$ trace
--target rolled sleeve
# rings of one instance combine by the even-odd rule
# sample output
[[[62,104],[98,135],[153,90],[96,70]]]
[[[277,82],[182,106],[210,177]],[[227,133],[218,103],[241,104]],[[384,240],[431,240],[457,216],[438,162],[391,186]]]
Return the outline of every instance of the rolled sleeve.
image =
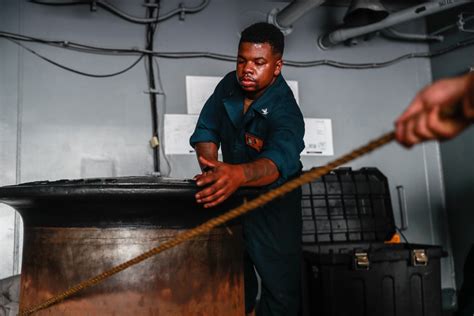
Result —
[[[211,96],[206,102],[199,116],[197,124],[195,129],[189,141],[191,146],[194,148],[197,143],[206,142],[212,142],[219,146],[221,140],[219,135],[221,121],[220,119],[222,110],[218,105],[217,101],[219,97],[219,84],[214,92]]]
[[[282,110],[274,116],[270,118],[270,132],[262,151],[257,158],[266,158],[275,163],[279,171],[280,175],[279,183],[287,180],[301,171],[300,153],[304,148],[304,120],[296,104],[288,109]]]
[[[194,148],[196,144],[204,142],[210,142],[214,143],[219,146],[220,142],[220,138],[214,129],[208,127],[210,126],[202,122],[198,121],[198,122],[194,131],[191,137],[190,138],[190,145]]]

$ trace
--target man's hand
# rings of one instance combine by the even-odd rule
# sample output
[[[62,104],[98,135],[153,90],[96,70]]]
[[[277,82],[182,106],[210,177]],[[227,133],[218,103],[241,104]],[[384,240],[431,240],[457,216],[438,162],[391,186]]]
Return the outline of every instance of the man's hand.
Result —
[[[208,186],[197,193],[196,198],[197,202],[204,204],[205,209],[206,208],[212,207],[224,201],[241,186],[246,182],[243,165],[234,165],[221,162],[208,160],[201,156],[199,156],[199,162],[204,170],[208,169],[210,171],[205,171],[200,175],[196,175],[195,179],[199,187]]]
[[[440,80],[428,86],[419,92],[407,109],[396,121],[396,137],[398,142],[407,147],[414,145],[423,141],[435,139],[442,140],[449,139],[455,136],[465,129],[474,118],[474,74],[470,74],[464,76],[448,79]],[[454,106],[460,106],[457,117],[451,117],[442,113],[453,112]]]

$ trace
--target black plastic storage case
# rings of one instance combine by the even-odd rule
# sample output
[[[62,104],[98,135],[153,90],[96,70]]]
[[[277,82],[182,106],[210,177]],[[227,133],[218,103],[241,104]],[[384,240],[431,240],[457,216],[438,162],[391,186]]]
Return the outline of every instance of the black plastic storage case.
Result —
[[[387,179],[377,168],[363,168],[359,170],[348,168],[341,168],[303,187],[302,205],[303,221],[303,253],[304,257],[302,303],[302,316],[337,316],[438,316],[442,314],[441,296],[440,258],[445,255],[440,246],[408,244],[385,244],[396,232]]]

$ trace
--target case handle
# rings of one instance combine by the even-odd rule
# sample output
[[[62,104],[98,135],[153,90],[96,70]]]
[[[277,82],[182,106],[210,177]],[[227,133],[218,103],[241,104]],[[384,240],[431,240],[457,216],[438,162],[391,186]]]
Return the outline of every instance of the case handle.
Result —
[[[403,185],[399,185],[395,188],[397,189],[399,205],[400,215],[400,230],[404,231],[408,229],[407,205],[406,197]]]

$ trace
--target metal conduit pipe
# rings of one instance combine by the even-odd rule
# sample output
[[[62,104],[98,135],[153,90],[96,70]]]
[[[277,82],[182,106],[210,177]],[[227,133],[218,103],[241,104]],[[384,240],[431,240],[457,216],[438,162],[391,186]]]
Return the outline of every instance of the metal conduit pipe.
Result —
[[[404,33],[396,30],[392,28],[388,28],[381,30],[381,34],[385,37],[394,39],[398,40],[411,41],[419,41],[423,42],[434,41],[441,42],[444,40],[444,36],[438,35],[418,34]]]
[[[178,8],[167,13],[162,16],[151,18],[143,18],[131,15],[123,11],[114,5],[111,4],[104,0],[79,0],[61,1],[53,0],[55,1],[47,0],[30,0],[30,2],[37,4],[55,6],[59,6],[80,5],[87,4],[91,5],[91,10],[96,12],[96,6],[99,6],[117,16],[133,23],[144,24],[162,22],[178,14],[180,15],[180,19],[183,20],[186,13],[189,14],[196,13],[204,9],[209,4],[210,0],[202,0],[201,4],[194,7],[186,7],[181,3]],[[144,6],[152,7],[156,7],[156,4],[144,4]]]
[[[390,27],[394,25],[398,24],[419,18],[456,7],[462,5],[474,2],[474,0],[440,0],[442,1],[428,2],[393,13],[383,20],[379,22],[360,27],[341,29],[331,32],[320,37],[318,41],[319,46],[323,49],[327,49],[343,42],[349,39],[364,35]]]
[[[267,21],[272,24],[276,26],[286,35],[291,33],[292,29],[292,24],[309,11],[314,8],[323,4],[326,0],[295,0],[282,9],[275,8],[270,11],[268,15]]]

